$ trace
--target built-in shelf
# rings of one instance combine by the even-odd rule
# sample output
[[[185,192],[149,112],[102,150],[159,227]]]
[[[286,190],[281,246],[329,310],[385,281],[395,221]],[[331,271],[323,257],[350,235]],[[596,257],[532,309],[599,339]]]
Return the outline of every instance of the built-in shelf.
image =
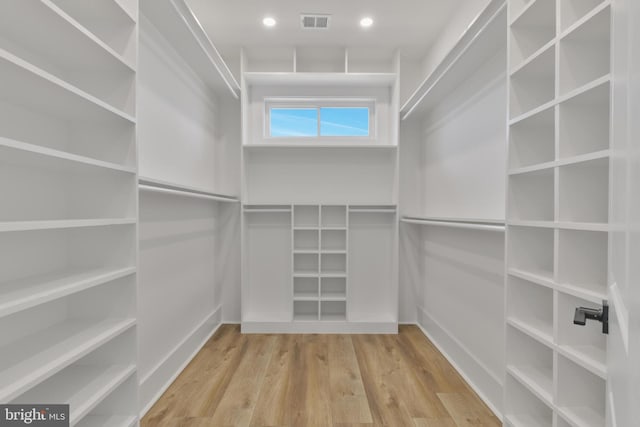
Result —
[[[572,425],[583,427],[601,427],[605,425],[606,380],[591,373],[572,361],[562,355],[558,356],[558,391],[556,405],[558,409],[558,414]]]
[[[291,86],[347,86],[351,87],[364,86],[391,86],[395,84],[397,77],[396,73],[337,73],[291,72],[244,72],[244,79],[247,85],[258,85]]]
[[[96,321],[83,320],[67,321],[54,325],[35,334],[27,336],[2,348],[1,351],[5,358],[0,376],[0,401],[9,402],[35,385],[54,375],[80,358],[124,332],[135,325],[135,319],[108,319]]]
[[[51,116],[74,121],[83,120],[93,122],[121,120],[135,125],[136,120],[133,116],[113,107],[105,102],[83,91],[63,80],[27,62],[4,49],[0,49],[0,73],[3,77],[3,84],[0,91],[0,99],[13,104],[33,107]]]
[[[136,218],[121,218],[117,219],[90,219],[41,221],[21,221],[0,222],[0,232],[33,231],[39,230],[62,229],[96,227],[115,225],[121,225],[136,224]]]
[[[574,325],[573,319],[575,307],[599,308],[607,295],[609,220],[609,199],[611,104],[610,42],[611,38],[611,2],[607,0],[509,0],[511,13],[510,36],[510,97],[507,236],[506,310],[508,327],[506,335],[508,376],[505,394],[505,421],[511,426],[603,427],[605,423],[606,358],[607,341],[600,324]]]
[[[84,27],[88,30],[117,54],[125,58],[127,62],[135,63],[137,48],[136,32],[137,16],[137,3],[126,5],[122,4],[120,0],[93,0],[90,5],[84,2],[78,2],[74,0],[49,0],[78,22],[82,22]]]
[[[512,20],[510,26],[510,44],[511,48],[510,53],[511,61],[510,68],[513,69],[517,67],[525,61],[533,54],[551,41],[555,39],[556,35],[556,12],[555,1],[541,1],[533,0],[526,6],[521,13]]]
[[[576,24],[563,35],[559,43],[560,60],[559,67],[559,83],[560,93],[563,94],[610,73],[610,45],[611,23],[611,9],[608,5],[598,8],[593,13],[586,15],[585,20]]]
[[[550,407],[527,387],[514,377],[508,376],[505,385],[505,404],[508,410],[505,413],[505,419],[515,427],[548,427],[553,425],[553,409]]]
[[[606,351],[599,347],[592,345],[560,345],[558,348],[559,353],[596,375],[606,380],[606,375],[607,371],[606,366]]]
[[[123,172],[131,174],[136,174],[135,168],[109,162],[100,161],[95,159],[37,145],[0,137],[0,156],[5,163],[19,163],[23,165],[32,165],[48,169],[54,169],[70,171],[79,169],[88,166]]]
[[[507,273],[511,276],[526,280],[537,284],[543,286],[550,288],[554,288],[553,275],[546,271],[530,271],[517,268],[509,268]]]
[[[4,403],[70,403],[70,425],[125,427],[137,423],[136,333],[136,277],[137,209],[136,86],[138,30],[137,1],[97,0],[86,2],[71,0],[23,1],[4,7],[0,19],[0,102],[1,106],[0,167],[4,184],[0,191],[3,204],[0,227],[3,262],[0,280],[0,328],[1,332],[0,401]]]
[[[541,400],[549,406],[552,406],[553,398],[553,379],[550,371],[544,370],[531,366],[522,366],[518,367],[514,366],[507,366],[507,372]]]
[[[553,333],[547,330],[546,329],[546,323],[542,323],[536,324],[527,323],[519,319],[511,317],[507,317],[507,324],[515,328],[529,336],[546,345],[552,348],[553,346]]]
[[[140,13],[146,18],[164,35],[165,39],[174,44],[175,50],[182,57],[204,82],[212,88],[218,95],[229,96],[235,99],[239,99],[240,87],[230,70],[189,7],[184,0],[140,0]]]
[[[546,162],[533,165],[509,170],[508,175],[521,175],[555,168],[556,167],[578,164],[595,160],[610,158],[610,149],[606,149],[589,153],[566,158],[559,160]]]
[[[394,150],[398,148],[398,145],[384,144],[358,144],[348,143],[344,144],[340,143],[316,143],[300,142],[298,143],[273,143],[251,144],[247,144],[243,145],[243,148],[248,149],[275,149],[298,148],[316,148],[339,149],[385,149]]]
[[[421,115],[440,102],[474,73],[489,58],[502,49],[506,49],[506,39],[504,35],[504,28],[507,18],[507,8],[504,0],[492,0],[486,7],[475,19],[433,72],[424,79],[405,103],[401,106],[400,111],[402,121],[414,114]]]
[[[5,36],[28,46],[39,55],[44,55],[50,61],[54,61],[58,68],[88,71],[102,69],[110,69],[123,66],[131,70],[135,70],[135,61],[125,57],[95,35],[55,3],[62,3],[72,5],[77,2],[54,0],[46,0],[35,2],[19,2],[3,12],[3,16],[0,20],[1,33]],[[46,38],[28,29],[32,28],[48,28]],[[30,16],[32,27],[26,27],[20,23],[23,16]],[[111,0],[106,0],[98,2],[92,2],[96,7],[100,4],[115,3]],[[108,22],[107,17],[103,15],[104,24]]]
[[[52,402],[70,404],[70,416],[69,421],[72,426],[86,415],[111,393],[121,384],[135,373],[136,369],[135,365],[114,365],[110,366],[90,365],[74,365],[66,369],[14,400],[13,403]]]
[[[0,317],[5,316],[60,298],[134,274],[136,271],[136,267],[126,267],[122,268],[107,268],[65,271],[21,279],[0,284],[0,294],[2,298],[0,305]]]

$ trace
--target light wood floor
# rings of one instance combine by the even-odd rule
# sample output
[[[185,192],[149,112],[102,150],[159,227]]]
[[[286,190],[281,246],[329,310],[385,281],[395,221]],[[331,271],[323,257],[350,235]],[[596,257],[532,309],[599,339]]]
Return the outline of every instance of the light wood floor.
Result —
[[[381,426],[398,427],[499,427],[501,423],[480,400],[445,359],[416,326],[401,326],[399,335],[242,335],[238,325],[223,325],[142,420],[141,427],[224,427],[228,426],[347,427]]]

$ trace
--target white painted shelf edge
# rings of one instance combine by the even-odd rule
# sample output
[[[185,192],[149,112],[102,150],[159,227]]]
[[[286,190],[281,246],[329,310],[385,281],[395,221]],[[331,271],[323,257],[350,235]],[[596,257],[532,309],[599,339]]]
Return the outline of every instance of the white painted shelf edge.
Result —
[[[17,362],[11,366],[4,366],[0,374],[0,401],[7,402],[12,400],[31,388],[54,375],[74,362],[133,327],[136,323],[135,319],[109,319],[100,321],[89,322],[85,320],[79,320],[75,323],[69,321],[61,324],[57,324],[32,336],[26,337],[23,341],[37,341],[42,351],[35,353],[29,347],[26,354],[20,354],[21,345],[9,344]],[[6,353],[7,348],[1,350]]]
[[[60,17],[69,23],[71,27],[75,28],[79,32],[85,37],[96,45],[123,65],[133,71],[136,70],[135,66],[128,61],[121,55],[95,35],[80,23],[70,16],[50,0],[41,0],[43,4]],[[126,15],[130,17],[133,23],[135,21],[123,7],[117,1],[113,1],[118,5],[118,7],[124,11]]]
[[[32,277],[15,281],[4,282],[0,285],[2,300],[0,304],[0,318],[42,304],[97,286],[131,275],[136,273],[136,267],[125,267],[123,268],[108,268],[66,271]]]
[[[26,72],[32,78],[34,77],[43,81],[59,90],[63,90],[69,94],[93,105],[106,113],[110,113],[131,123],[136,123],[136,119],[129,114],[112,106],[104,101],[80,89],[18,57],[5,50],[0,48],[0,59],[16,67],[20,68],[22,72]],[[45,94],[40,95],[45,97]]]
[[[50,402],[54,401],[70,404],[70,424],[74,425],[112,393],[125,381],[135,373],[136,365],[112,365],[108,366],[74,365],[27,392],[16,399],[15,403]]]
[[[394,73],[339,73],[287,72],[244,72],[244,79],[247,85],[267,85],[288,86],[303,85],[326,86],[357,85],[380,86],[393,86],[396,82],[397,75]]]
[[[106,218],[104,219],[82,219],[60,220],[25,221],[14,221],[0,222],[0,232],[33,231],[39,230],[60,229],[95,227],[115,225],[122,225],[137,224],[137,218]]]
[[[585,15],[583,16],[566,29],[560,34],[559,39],[561,40],[570,35],[592,19],[604,10],[610,7],[612,3],[611,0],[605,0]]]
[[[129,167],[114,163],[98,160],[88,157],[77,155],[63,151],[6,138],[0,136],[0,149],[8,149],[17,150],[37,156],[43,156],[59,161],[67,161],[79,164],[114,170],[132,174],[136,173],[135,167]]]
[[[480,12],[454,45],[434,71],[421,82],[413,93],[409,98],[400,108],[400,112],[402,120],[406,120],[429,94],[456,65],[465,54],[472,48],[483,33],[487,31],[499,15],[506,12],[506,0],[492,0],[483,11]],[[475,69],[463,70],[464,73],[473,73]],[[503,38],[502,43],[506,43],[506,37]],[[465,80],[463,75],[459,81]]]

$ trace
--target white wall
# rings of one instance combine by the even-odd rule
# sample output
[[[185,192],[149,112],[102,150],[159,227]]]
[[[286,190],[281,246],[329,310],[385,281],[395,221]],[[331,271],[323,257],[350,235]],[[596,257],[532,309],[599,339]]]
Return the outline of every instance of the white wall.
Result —
[[[419,166],[422,174],[422,215],[434,217],[455,217],[497,219],[505,218],[506,121],[506,56],[503,51],[492,58],[426,117],[422,123],[422,162]]]
[[[138,311],[140,399],[143,413],[149,408],[224,319],[239,319],[239,206],[188,197],[140,191],[140,202]],[[142,18],[139,60],[138,127],[140,170],[141,176],[226,194],[239,194],[240,123],[238,102],[230,103],[215,98],[150,23]]]
[[[417,288],[414,299],[417,303],[418,322],[434,342],[449,358],[483,398],[494,410],[502,411],[502,381],[504,366],[504,234],[499,232],[479,231],[427,226],[420,229],[422,246],[418,249],[422,257],[417,262],[422,268],[422,286]]]
[[[400,319],[404,322],[416,322],[499,416],[502,409],[502,380],[504,368],[504,233],[402,224],[400,234]],[[441,102],[419,117],[415,115],[402,123],[400,141],[400,190],[401,212],[405,216],[504,220],[505,213],[506,123],[506,51],[502,51],[490,58]],[[457,25],[447,31],[425,60],[426,68],[433,69],[475,16],[488,2],[473,4],[479,9],[461,11]]]
[[[138,128],[139,166],[140,175],[200,188],[213,192],[239,194],[239,170],[230,166],[239,164],[240,152],[240,122],[239,103],[217,100],[214,95],[189,68],[149,22],[143,16],[141,20],[138,86],[138,119],[141,124]]]

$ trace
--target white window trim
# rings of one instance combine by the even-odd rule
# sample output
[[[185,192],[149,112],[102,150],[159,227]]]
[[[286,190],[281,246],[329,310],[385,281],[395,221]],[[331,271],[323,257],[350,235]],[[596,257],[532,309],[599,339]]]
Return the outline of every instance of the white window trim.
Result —
[[[354,98],[350,97],[332,98],[319,97],[309,98],[290,97],[286,98],[280,97],[264,98],[263,131],[263,136],[264,140],[274,141],[289,141],[297,139],[306,140],[311,140],[320,142],[327,141],[339,141],[339,140],[352,142],[357,141],[375,141],[377,138],[377,129],[376,98]],[[320,136],[320,130],[321,124],[319,112],[320,108],[328,108],[326,107],[345,108],[350,108],[365,107],[369,109],[369,136]],[[270,125],[270,112],[272,108],[283,108],[318,109],[318,127],[317,136],[271,136]]]

